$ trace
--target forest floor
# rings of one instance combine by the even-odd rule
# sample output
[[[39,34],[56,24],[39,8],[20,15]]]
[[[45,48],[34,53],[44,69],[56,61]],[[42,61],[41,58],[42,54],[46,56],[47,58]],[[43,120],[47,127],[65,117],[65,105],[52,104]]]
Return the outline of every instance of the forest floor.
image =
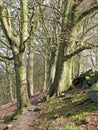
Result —
[[[31,106],[26,108],[26,109],[22,114],[15,117],[13,121],[8,122],[4,123],[2,119],[7,116],[11,115],[15,112],[16,108],[16,104],[14,103],[9,103],[0,107],[0,130],[98,130],[98,104],[94,104],[90,99],[88,96],[87,91],[86,89],[80,89],[77,88],[66,91],[62,96],[56,97],[54,97],[45,101],[44,100],[43,96],[45,96],[45,93],[41,92],[36,93],[31,99],[30,98],[32,104]]]

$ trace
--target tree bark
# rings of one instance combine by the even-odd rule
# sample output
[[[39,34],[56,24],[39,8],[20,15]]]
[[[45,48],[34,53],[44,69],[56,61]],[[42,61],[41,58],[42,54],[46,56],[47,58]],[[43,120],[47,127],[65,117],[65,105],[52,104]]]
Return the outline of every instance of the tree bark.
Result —
[[[23,109],[23,108],[27,107],[30,103],[27,92],[27,88],[26,71],[25,58],[26,54],[25,56],[26,44],[26,40],[28,36],[28,28],[27,24],[28,26],[27,20],[28,22],[27,9],[27,0],[23,0],[19,3],[21,3],[21,29],[20,27],[21,32],[19,36],[18,35],[18,39],[13,35],[13,31],[12,28],[9,27],[8,21],[8,17],[6,12],[4,8],[3,7],[3,3],[4,2],[0,1],[0,7],[1,13],[0,11],[1,16],[0,18],[2,26],[2,29],[5,35],[7,40],[8,40],[7,45],[11,50],[13,54],[14,65],[16,77],[16,85],[17,101],[17,112],[21,112]]]
[[[59,89],[58,91],[59,86],[59,82],[60,82],[63,69],[64,59],[64,45],[65,47],[64,43],[60,43],[59,46],[58,54],[57,59],[56,68],[55,73],[54,80],[51,86],[50,87],[49,93],[49,97],[51,97],[55,94],[58,95]]]
[[[95,60],[96,64],[95,62],[96,69],[98,69],[98,49],[96,49],[96,50],[95,54],[96,52]]]
[[[17,100],[17,110],[18,112],[22,112],[23,108],[27,107],[29,104],[30,106],[30,104],[27,91],[27,85],[26,72],[25,57],[25,53],[21,53],[17,55],[14,55],[14,64],[16,76],[16,86]]]
[[[72,69],[73,59],[71,58],[67,58],[65,61],[64,57],[68,54],[70,54],[71,51],[75,50],[76,45],[75,41],[77,37],[77,26],[73,26],[73,28],[72,29],[68,28],[70,31],[69,36],[67,33],[66,38],[67,39],[69,39],[69,41],[65,42],[64,40],[63,42],[59,44],[58,57],[57,56],[56,70],[54,79],[53,83],[50,88],[49,93],[49,97],[53,96],[54,95],[58,95],[62,92],[69,88],[72,84]]]
[[[47,58],[46,60],[45,58],[44,63],[44,85],[43,90],[45,91],[46,89],[47,91],[50,83],[50,64]]]
[[[27,69],[27,75],[28,89],[28,93],[29,97],[33,96],[34,92],[33,78],[33,70],[34,56],[34,50],[30,45],[29,50],[28,58]]]
[[[57,50],[55,49],[50,51],[50,56],[46,58],[48,59],[45,59],[45,71],[44,84],[44,90],[49,90],[49,88],[52,84],[54,80],[56,68],[57,56]]]
[[[80,54],[79,54],[73,57],[73,73],[72,71],[73,75],[73,79],[77,77],[78,75],[79,77],[80,71]]]

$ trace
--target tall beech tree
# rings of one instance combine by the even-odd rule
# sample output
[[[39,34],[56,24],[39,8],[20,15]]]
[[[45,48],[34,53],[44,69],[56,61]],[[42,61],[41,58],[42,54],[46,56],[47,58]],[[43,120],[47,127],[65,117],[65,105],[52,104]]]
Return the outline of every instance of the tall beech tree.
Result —
[[[58,40],[59,30],[59,26],[57,22],[57,18],[56,18],[54,6],[58,7],[56,5],[56,4],[59,5],[57,1],[46,1],[48,2],[44,2],[41,6],[39,3],[40,16],[41,14],[40,21],[41,27],[39,39],[38,41],[39,41],[42,52],[41,54],[43,55],[45,63],[44,61],[44,85],[43,90],[49,90],[49,88],[53,82],[55,74],[55,68],[57,59],[58,45]]]
[[[11,10],[8,9],[8,6],[4,7],[5,6],[2,0],[0,0],[0,17],[1,27],[2,29],[7,42],[6,43],[2,40],[6,40],[2,38],[1,40],[2,44],[4,44],[12,51],[12,55],[14,55],[10,58],[11,57],[5,57],[5,58],[10,60],[13,59],[14,61],[14,65],[16,77],[16,82],[17,100],[17,109],[18,111],[22,111],[22,109],[26,107],[30,104],[27,92],[27,88],[26,71],[26,53],[25,55],[27,44],[26,46],[28,35],[28,15],[27,0],[21,0],[17,2],[20,9],[19,14],[19,25],[18,27],[19,31],[17,36],[15,35],[14,34],[15,31],[11,20],[12,20],[11,11],[13,12],[13,9]]]
[[[36,34],[38,33],[39,23],[39,8],[37,2],[38,1],[30,1],[32,0],[28,1],[29,11],[28,16],[29,14],[29,18],[28,22],[29,20],[28,24],[29,22],[28,29],[29,27],[28,31],[29,29],[28,45],[27,53],[28,53],[27,68],[27,77],[28,87],[28,91],[29,97],[33,96],[34,92],[34,78],[33,80],[34,76],[34,72],[33,70],[34,66],[33,68],[34,64],[34,49],[36,45],[34,45],[34,42],[36,42],[37,36]]]
[[[69,0],[65,0],[67,1],[62,1],[61,0],[60,5],[62,8],[62,14],[59,23],[61,26],[61,32],[59,42],[58,53],[57,57],[56,68],[54,80],[51,86],[49,91],[49,95],[50,97],[56,94],[57,95],[61,92],[65,90],[67,87],[71,85],[72,75],[72,57],[78,53],[84,50],[85,49],[90,49],[91,47],[91,45],[83,42],[79,45],[82,45],[78,47],[77,43],[78,33],[78,29],[80,22],[84,20],[87,16],[91,15],[94,11],[98,9],[98,3],[97,5],[96,1],[91,1],[87,6],[85,9],[83,9],[82,4],[86,4],[84,3],[88,1],[84,1],[86,0],[81,1],[77,2],[79,1]]]
[[[41,34],[39,37],[39,41],[42,41],[42,50],[44,51],[45,59],[45,72],[44,89],[46,89],[48,85],[49,87],[50,85],[49,95],[50,97],[54,95],[54,94],[58,95],[60,91],[61,92],[65,90],[72,84],[72,80],[73,62],[75,62],[73,57],[74,56],[84,50],[92,48],[92,44],[89,44],[89,42],[84,42],[84,38],[79,39],[79,30],[81,25],[80,25],[88,16],[92,17],[91,15],[98,7],[96,0],[94,1],[90,1],[82,0],[84,1],[65,0],[67,1],[61,0],[54,0],[52,1],[48,1],[46,2],[42,5],[39,4],[40,11],[41,17],[40,15],[41,26],[42,24],[41,30]],[[93,27],[89,27],[83,36],[95,26],[97,25],[94,25]]]

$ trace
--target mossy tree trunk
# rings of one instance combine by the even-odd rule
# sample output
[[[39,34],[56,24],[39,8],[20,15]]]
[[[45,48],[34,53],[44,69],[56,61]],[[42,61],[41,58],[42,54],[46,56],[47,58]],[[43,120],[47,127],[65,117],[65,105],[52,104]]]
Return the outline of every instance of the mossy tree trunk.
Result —
[[[22,19],[18,22],[20,22],[19,26],[20,30],[19,35],[17,37],[12,33],[14,32],[12,28],[13,25],[11,19],[10,13],[6,13],[6,10],[8,10],[4,8],[2,0],[0,2],[0,12],[1,18],[0,16],[1,26],[4,34],[8,42],[1,42],[6,46],[10,49],[11,49],[13,56],[12,58],[6,58],[9,59],[14,60],[14,65],[16,77],[16,86],[17,102],[17,111],[20,112],[26,107],[30,104],[29,97],[28,99],[27,87],[26,70],[26,56],[25,51],[26,53],[26,40],[28,37],[28,17],[27,0],[21,0],[20,3],[20,19]]]
[[[56,69],[53,83],[52,84],[49,91],[49,95],[50,97],[54,95],[54,94],[58,95],[59,89],[58,91],[60,80],[61,80],[62,70],[63,72],[64,58],[64,45],[65,47],[64,43],[60,43],[59,46],[58,54],[57,58]]]
[[[44,88],[42,89],[47,90],[49,90],[49,88],[53,82],[54,80],[56,68],[57,56],[57,51],[55,50],[51,50],[50,52],[50,56],[47,57],[47,59],[45,59],[45,71],[43,72],[45,72],[44,76],[45,74],[44,79]]]
[[[56,68],[57,57],[58,45],[58,35],[57,37],[58,29],[57,22],[55,20],[55,16],[51,18],[54,19],[50,22],[48,19],[45,19],[46,16],[47,18],[48,12],[47,8],[43,8],[41,5],[40,7],[41,18],[43,30],[46,40],[44,46],[45,48],[44,52],[44,56],[43,56],[45,60],[45,66],[44,71],[45,69],[44,73],[45,71],[44,76],[44,85],[43,89],[45,90],[49,90],[50,87],[54,80]],[[53,14],[54,16],[54,11],[52,10],[50,10],[48,18],[49,16],[50,18]],[[49,0],[49,6],[51,7],[53,1],[50,2]],[[49,28],[51,22],[51,30]],[[43,42],[42,43],[43,45]]]
[[[98,49],[95,50],[95,56],[96,54],[95,59],[95,66],[97,70],[98,68]]]
[[[70,59],[66,59],[66,60],[65,62],[64,49],[65,51],[64,46],[66,45],[62,43],[62,44],[59,45],[59,47],[57,61],[55,68],[56,69],[55,72],[54,80],[53,81],[49,91],[49,95],[50,97],[54,95],[58,95],[57,96],[62,92],[69,88],[72,84],[72,58]]]
[[[27,91],[27,86],[26,71],[26,65],[24,61],[25,61],[25,53],[20,53],[22,54],[15,55],[14,65],[15,65],[16,80],[16,86],[17,100],[17,109],[20,113],[21,112],[23,108],[27,107],[29,104],[30,106],[30,104]]]
[[[71,58],[74,56],[78,53],[84,50],[85,48],[84,46],[80,48],[79,49],[77,45],[78,33],[77,31],[79,23],[88,15],[98,8],[98,5],[94,5],[94,6],[90,8],[89,6],[89,12],[88,9],[84,11],[81,13],[77,13],[77,10],[76,10],[80,3],[78,3],[73,0],[67,0],[62,3],[62,22],[60,21],[61,26],[62,24],[59,46],[58,51],[58,55],[57,59],[55,75],[54,80],[51,86],[50,85],[49,96],[50,97],[54,95],[58,95],[61,92],[65,90],[67,87],[71,85],[72,79],[72,65],[74,61],[75,60]]]
[[[70,23],[72,19],[70,12],[72,8],[72,1],[70,0],[68,2],[68,0],[64,3],[63,7],[64,5],[64,9],[62,21],[62,26],[65,26],[66,27],[64,31],[64,29],[61,30],[61,42],[59,44],[58,55],[57,59],[56,68],[54,80],[51,86],[49,91],[49,95],[50,97],[56,94],[57,95],[59,95],[62,91],[66,90],[66,87],[67,89],[70,84],[71,86],[71,82],[72,68],[72,60],[70,59],[66,59],[65,61],[65,54],[66,56],[69,52],[70,54],[70,49],[72,49],[73,44],[70,43],[72,42],[70,36],[71,38],[72,25],[71,27]]]
[[[11,62],[7,61],[5,63],[6,70],[6,74],[9,88],[10,101],[14,101],[15,100],[13,94],[14,96],[13,92],[13,88],[14,90],[13,85],[13,81],[11,77],[12,76],[10,71],[9,68],[10,63]]]
[[[61,88],[61,92],[67,90],[72,84],[72,63],[73,63],[72,59],[73,58],[69,59],[65,62],[64,63],[65,67],[63,68],[66,69],[62,72],[64,73],[63,76],[62,81],[63,79],[63,86],[62,84],[63,88],[62,90]]]
[[[73,78],[75,78],[79,76],[80,72],[80,57],[81,59],[80,54],[79,54],[74,57],[72,58],[74,58],[73,65],[73,73],[72,71],[73,75]]]
[[[28,93],[29,97],[33,96],[34,92],[34,88],[33,79],[33,70],[34,56],[34,51],[33,47],[29,46],[28,58],[27,69],[27,75],[28,89]]]
[[[45,58],[44,63],[44,85],[43,89],[44,91],[48,90],[50,82],[50,64],[47,58],[46,60]]]

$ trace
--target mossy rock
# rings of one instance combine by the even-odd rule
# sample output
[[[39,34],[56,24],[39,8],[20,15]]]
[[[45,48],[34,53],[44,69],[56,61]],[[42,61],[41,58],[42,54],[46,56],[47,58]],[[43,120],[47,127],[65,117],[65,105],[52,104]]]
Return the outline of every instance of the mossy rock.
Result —
[[[98,82],[96,83],[95,83],[91,86],[90,91],[98,91]]]
[[[92,86],[90,89],[90,91],[88,93],[89,96],[93,102],[98,103],[98,82],[93,85]]]
[[[91,99],[93,102],[98,104],[98,90],[96,91],[97,90],[93,91],[89,91],[88,94]]]
[[[81,73],[79,77],[77,77],[74,79],[73,80],[73,85],[76,87],[84,88],[89,89],[93,86],[93,84],[97,83],[98,79],[98,71],[95,70],[94,72],[92,69],[85,72],[86,73]],[[98,85],[97,84],[97,86],[98,86]]]

